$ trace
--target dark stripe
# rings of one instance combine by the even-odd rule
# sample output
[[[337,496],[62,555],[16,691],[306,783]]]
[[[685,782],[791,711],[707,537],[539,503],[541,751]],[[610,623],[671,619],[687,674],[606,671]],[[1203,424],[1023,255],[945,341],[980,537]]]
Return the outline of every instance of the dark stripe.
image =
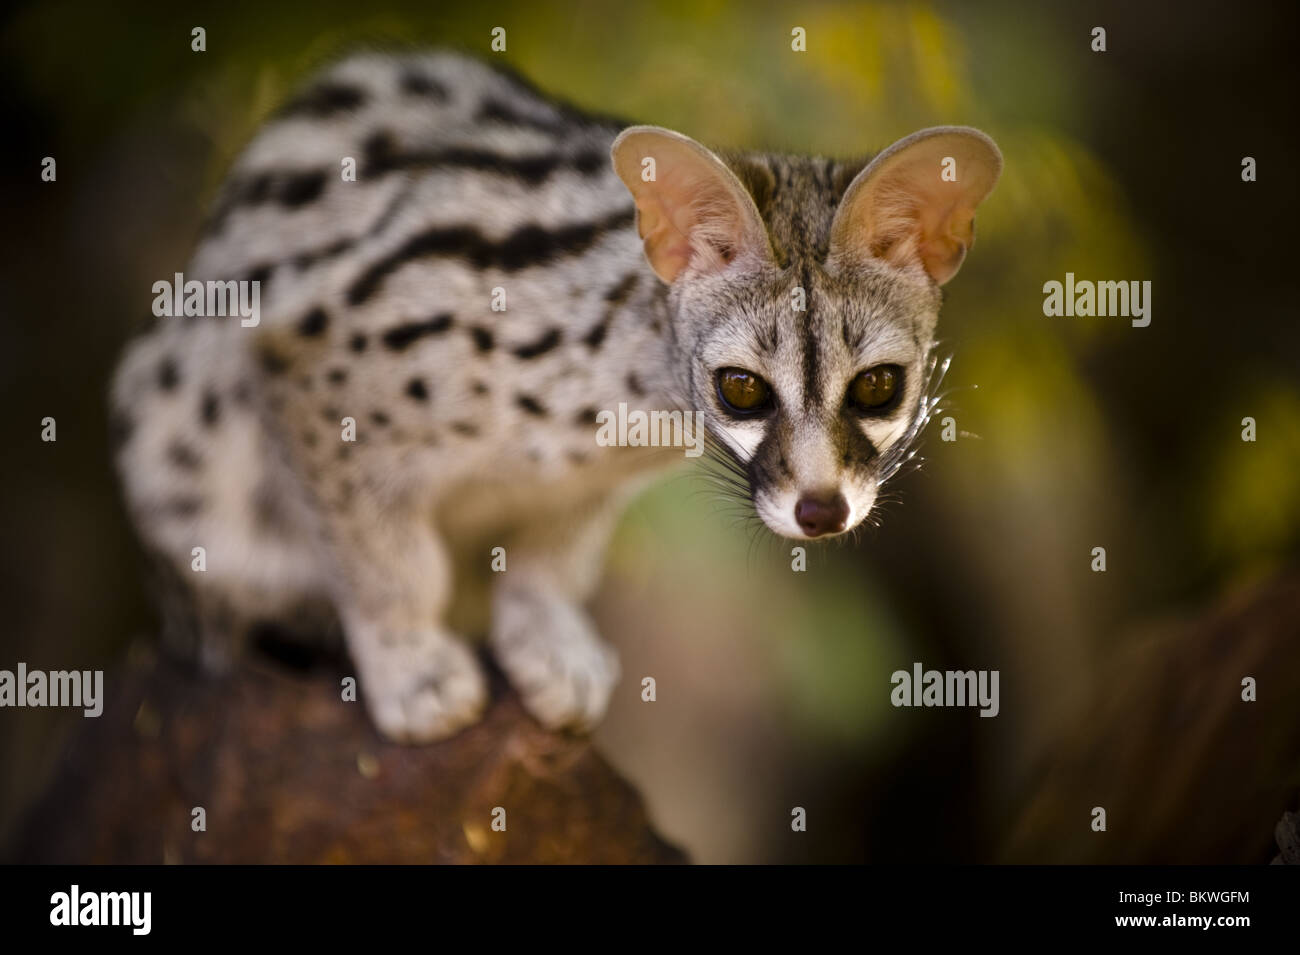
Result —
[[[358,87],[332,81],[325,81],[311,87],[287,103],[280,111],[280,116],[306,116],[314,118],[324,118],[360,107],[367,99],[366,92]]]
[[[532,343],[516,347],[512,352],[516,357],[527,360],[537,357],[555,348],[560,342],[562,337],[559,330],[552,328],[536,341]]]
[[[601,320],[583,337],[583,341],[592,351],[600,347],[607,333],[609,325],[619,308],[627,301],[637,284],[639,277],[636,273],[630,273],[607,291],[604,297],[607,305]]]
[[[277,195],[281,203],[292,208],[303,205],[318,198],[323,191],[326,181],[325,172],[308,172],[288,175],[281,181]]]
[[[383,333],[382,340],[387,347],[393,350],[402,351],[423,336],[443,333],[453,325],[453,316],[448,313],[442,313],[422,322],[412,322],[397,326]]]
[[[565,226],[549,231],[537,225],[522,226],[500,241],[489,241],[471,225],[434,228],[413,236],[395,251],[368,266],[354,282],[348,292],[349,304],[359,305],[375,293],[386,278],[407,263],[431,256],[450,256],[462,258],[479,270],[494,268],[509,272],[549,263],[559,258],[576,255],[587,250],[609,231],[631,225],[634,211],[629,207],[594,223],[584,223]]]
[[[821,400],[818,384],[820,359],[818,341],[816,336],[812,304],[813,296],[811,285],[811,272],[806,266],[802,271],[802,279],[805,296],[806,311],[804,321],[804,408],[820,406]]]
[[[492,122],[536,129],[545,132],[557,133],[566,131],[567,125],[560,117],[544,118],[523,113],[503,101],[490,97],[482,102],[476,116],[477,122]]]
[[[373,137],[367,144],[366,159],[363,175],[368,178],[399,170],[462,169],[513,177],[529,185],[539,184],[558,171],[571,169],[583,175],[603,174],[608,167],[608,156],[596,150],[583,150],[570,156],[554,153],[521,157],[507,156],[488,150],[463,147],[397,152],[389,138]]]
[[[403,74],[400,81],[401,88],[403,92],[411,95],[427,97],[439,103],[444,103],[448,101],[449,95],[445,86],[438,81],[414,69],[410,69]]]

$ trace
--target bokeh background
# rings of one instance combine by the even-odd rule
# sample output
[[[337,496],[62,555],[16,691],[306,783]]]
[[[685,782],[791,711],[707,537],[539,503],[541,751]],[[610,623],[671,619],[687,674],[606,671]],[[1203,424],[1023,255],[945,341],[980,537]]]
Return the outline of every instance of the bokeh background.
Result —
[[[207,205],[236,151],[297,82],[328,58],[361,45],[454,45],[487,53],[491,27],[507,27],[507,61],[543,87],[583,107],[679,129],[713,146],[862,155],[928,124],[963,123],[989,131],[1006,155],[1005,177],[980,213],[978,242],[948,293],[941,321],[951,392],[945,404],[965,436],[945,444],[932,424],[921,471],[899,478],[881,524],[853,544],[813,548],[806,573],[791,572],[789,547],[734,521],[690,473],[662,484],[632,507],[616,538],[595,616],[624,655],[625,682],[596,745],[643,792],[658,827],[700,861],[1268,861],[1274,824],[1300,793],[1295,595],[1300,589],[1300,321],[1294,301],[1296,6],[1291,3],[862,3],[701,1],[655,3],[348,3],[97,4],[43,1],[4,15],[0,91],[6,146],[0,153],[0,396],[8,428],[0,503],[0,667],[110,667],[156,627],[107,456],[106,381],[124,342],[147,323],[152,281],[183,269]],[[39,790],[75,717],[52,711],[0,711],[0,830]],[[1001,714],[892,708],[888,675],[917,661],[930,668],[1001,670]],[[1120,318],[1045,318],[1042,285],[1070,271],[1080,279],[1152,281],[1152,324],[1139,330]],[[1110,806],[1111,832],[1090,833],[1092,806]],[[1240,703],[1241,677],[1261,679],[1260,702]],[[790,833],[791,806],[808,809],[809,832]],[[39,441],[41,417],[58,419],[58,443]],[[40,182],[40,160],[57,157],[58,183]],[[643,675],[657,678],[658,702],[639,701]],[[207,28],[207,52],[190,52],[189,30]],[[807,53],[790,51],[792,27],[807,29]],[[1258,160],[1258,182],[1241,181],[1242,157]],[[1107,29],[1107,52],[1090,50],[1093,27]],[[1258,421],[1258,441],[1240,440],[1244,416]],[[1095,546],[1107,548],[1107,572],[1090,570]]]

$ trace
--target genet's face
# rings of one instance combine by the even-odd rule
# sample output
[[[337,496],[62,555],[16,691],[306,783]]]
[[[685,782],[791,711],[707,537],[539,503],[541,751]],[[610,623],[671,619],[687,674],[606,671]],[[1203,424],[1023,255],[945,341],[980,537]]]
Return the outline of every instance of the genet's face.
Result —
[[[914,424],[922,413],[930,350],[939,301],[938,289],[922,278],[881,265],[840,270],[809,267],[751,275],[677,297],[679,322],[698,329],[691,385],[695,407],[705,412],[714,438],[744,471],[755,511],[773,532],[794,539],[826,537],[847,532],[863,521],[874,506],[881,483],[891,475],[915,434]]]

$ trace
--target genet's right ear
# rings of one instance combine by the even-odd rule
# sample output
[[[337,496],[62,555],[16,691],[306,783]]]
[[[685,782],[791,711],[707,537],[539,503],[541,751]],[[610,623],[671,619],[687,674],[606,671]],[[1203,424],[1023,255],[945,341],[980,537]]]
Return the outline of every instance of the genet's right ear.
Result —
[[[661,279],[669,284],[688,271],[719,271],[735,264],[773,258],[767,233],[752,198],[734,174],[715,154],[686,136],[659,127],[639,126],[626,129],[614,141],[611,151],[613,167],[636,201],[638,229],[649,264]]]

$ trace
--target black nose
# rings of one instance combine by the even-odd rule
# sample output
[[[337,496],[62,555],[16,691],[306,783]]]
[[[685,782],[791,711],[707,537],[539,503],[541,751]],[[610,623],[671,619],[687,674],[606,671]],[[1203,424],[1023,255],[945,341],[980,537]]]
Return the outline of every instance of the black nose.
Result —
[[[808,537],[815,537],[842,532],[846,526],[849,515],[848,503],[841,493],[836,492],[831,495],[820,496],[811,494],[802,496],[795,505],[795,520]]]

